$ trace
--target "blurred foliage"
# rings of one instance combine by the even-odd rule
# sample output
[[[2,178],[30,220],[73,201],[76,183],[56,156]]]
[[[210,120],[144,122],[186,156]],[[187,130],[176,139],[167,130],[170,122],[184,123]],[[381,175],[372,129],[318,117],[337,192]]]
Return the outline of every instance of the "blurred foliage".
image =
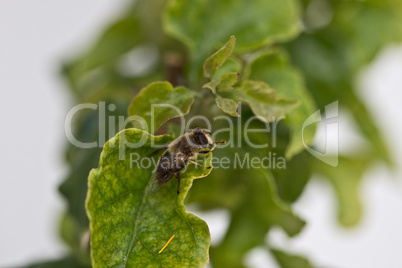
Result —
[[[313,267],[309,261],[302,257],[288,254],[282,251],[271,249],[271,251],[281,268],[311,268]]]
[[[220,133],[219,138],[240,141],[235,147],[229,146],[215,151],[214,156],[233,160],[235,154],[263,157],[271,154],[287,157],[286,169],[214,169],[209,176],[195,182],[184,202],[197,204],[201,210],[224,208],[232,213],[229,227],[221,243],[210,248],[210,261],[213,267],[244,267],[243,257],[251,248],[265,246],[282,267],[310,267],[314,265],[302,257],[271,248],[265,237],[272,226],[279,226],[290,236],[297,235],[306,223],[292,212],[292,204],[300,197],[312,174],[319,174],[334,188],[338,202],[338,219],[343,226],[355,226],[361,218],[363,205],[358,194],[362,177],[373,162],[378,161],[393,165],[386,145],[368,109],[355,92],[355,78],[364,67],[371,62],[382,49],[391,43],[402,41],[402,3],[398,0],[271,0],[267,1],[223,0],[171,0],[135,0],[125,10],[80,57],[64,64],[63,74],[77,103],[94,103],[99,105],[98,110],[83,109],[74,118],[73,133],[78,141],[101,143],[96,148],[82,149],[68,143],[65,155],[71,170],[59,189],[69,205],[61,224],[61,236],[71,248],[71,256],[57,261],[34,265],[29,267],[85,267],[89,265],[88,219],[85,210],[88,176],[91,169],[97,167],[103,144],[120,130],[131,127],[131,123],[127,119],[127,111],[132,99],[143,105],[130,108],[130,115],[142,114],[148,98],[138,101],[146,90],[134,98],[141,89],[156,81],[168,81],[171,85],[161,102],[169,101],[174,87],[188,93],[181,102],[187,119],[197,114],[210,118],[227,113],[233,116],[230,122],[218,119],[211,128],[212,132],[234,125],[242,131],[249,118],[250,126],[266,131],[248,133],[251,142],[273,144],[270,130],[275,126],[268,119],[253,120],[254,113],[263,117],[280,102],[298,104],[288,107],[280,106],[287,118],[276,125],[276,145],[258,149],[252,148],[244,142],[244,135]],[[339,101],[340,108],[350,113],[370,148],[341,156],[337,167],[328,166],[305,151],[302,141],[302,125],[310,115],[334,101]],[[162,125],[156,133],[177,133],[177,122],[173,119]],[[312,126],[304,130],[304,141],[311,144],[316,129]],[[204,61],[231,38],[220,54],[211,56],[202,70]],[[173,116],[161,116],[160,124]],[[195,121],[192,127],[206,127]],[[100,116],[101,107],[105,112],[106,116]],[[239,99],[243,104],[236,107]]]

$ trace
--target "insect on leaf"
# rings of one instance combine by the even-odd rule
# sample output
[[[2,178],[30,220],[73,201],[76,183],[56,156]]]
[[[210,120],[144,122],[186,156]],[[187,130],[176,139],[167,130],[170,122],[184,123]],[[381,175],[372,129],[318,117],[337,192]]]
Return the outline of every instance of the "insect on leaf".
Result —
[[[209,259],[208,253],[210,238],[208,227],[205,222],[194,215],[186,212],[183,201],[192,184],[193,179],[207,176],[210,171],[191,164],[182,174],[181,180],[180,194],[176,194],[177,180],[173,179],[168,182],[154,195],[148,196],[146,192],[156,162],[163,151],[160,147],[172,141],[172,137],[168,135],[158,136],[153,136],[139,129],[128,129],[121,132],[106,143],[100,159],[99,168],[92,170],[89,177],[89,190],[86,205],[90,222],[92,267],[168,267],[204,267]],[[204,164],[210,166],[212,154],[208,154],[204,159]],[[135,149],[131,147],[143,139],[145,143]]]

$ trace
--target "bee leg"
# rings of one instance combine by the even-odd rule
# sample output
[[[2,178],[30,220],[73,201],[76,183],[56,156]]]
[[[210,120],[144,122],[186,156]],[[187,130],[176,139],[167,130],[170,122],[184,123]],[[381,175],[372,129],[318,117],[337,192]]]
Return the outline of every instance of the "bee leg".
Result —
[[[216,147],[216,143],[213,143],[213,145],[210,149],[209,151],[213,151]]]
[[[190,160],[189,162],[190,162],[196,165],[203,167],[205,169],[210,169],[211,167],[212,166],[208,167],[204,166],[194,161]]]
[[[177,190],[177,194],[181,193],[180,192],[179,189],[180,191],[180,173],[177,173],[176,176],[178,180]]]
[[[202,154],[202,155],[210,153],[212,151],[201,151],[203,152],[199,152],[198,154]]]

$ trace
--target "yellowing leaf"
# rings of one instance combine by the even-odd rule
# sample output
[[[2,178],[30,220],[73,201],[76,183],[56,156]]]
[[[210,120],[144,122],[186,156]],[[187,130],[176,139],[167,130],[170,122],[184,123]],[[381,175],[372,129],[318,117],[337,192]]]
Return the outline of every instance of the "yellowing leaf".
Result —
[[[92,170],[89,177],[89,190],[86,205],[90,222],[92,267],[176,267],[204,267],[208,261],[208,251],[210,240],[208,228],[205,222],[192,214],[186,213],[183,200],[191,186],[193,179],[206,176],[210,171],[191,164],[182,174],[181,180],[180,195],[176,193],[177,181],[174,177],[156,193],[150,197],[146,195],[147,188],[154,166],[150,163],[157,161],[163,150],[156,148],[172,141],[172,137],[167,135],[161,136],[153,136],[141,130],[135,129],[128,129],[121,132],[106,143],[100,159],[99,168]],[[204,164],[211,166],[211,153],[204,160]],[[134,148],[133,144],[140,142],[144,138],[142,146]]]

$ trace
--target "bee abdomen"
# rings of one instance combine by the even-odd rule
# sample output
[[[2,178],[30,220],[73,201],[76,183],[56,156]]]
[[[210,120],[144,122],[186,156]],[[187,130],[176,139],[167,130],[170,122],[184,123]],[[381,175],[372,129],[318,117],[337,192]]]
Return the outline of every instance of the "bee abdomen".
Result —
[[[157,181],[159,184],[163,184],[170,180],[171,178],[179,172],[186,166],[187,162],[176,157],[176,155],[167,150],[160,158],[155,172]]]

